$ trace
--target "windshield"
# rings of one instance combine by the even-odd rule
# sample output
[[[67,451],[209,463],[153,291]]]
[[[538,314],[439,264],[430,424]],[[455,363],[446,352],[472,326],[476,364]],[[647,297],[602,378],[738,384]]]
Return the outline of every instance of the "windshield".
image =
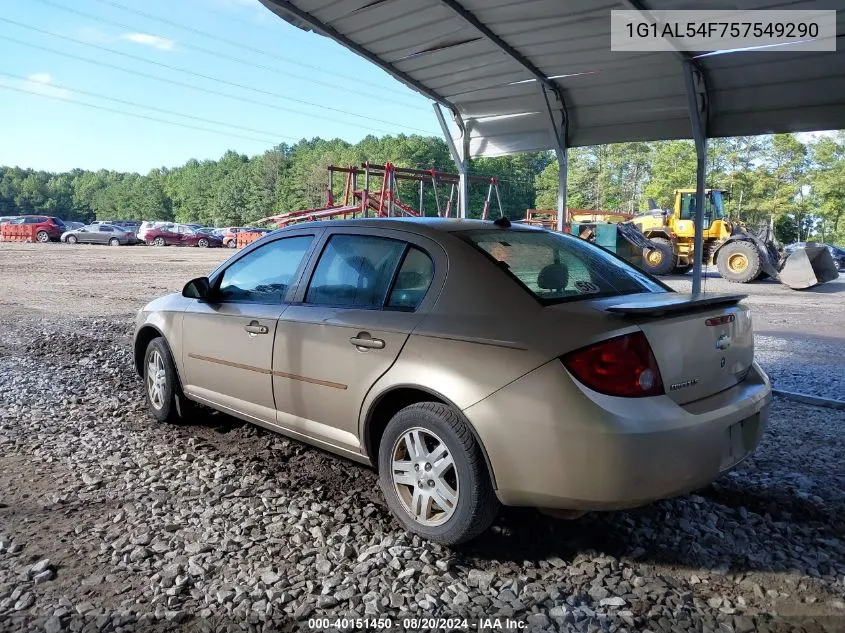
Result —
[[[593,298],[647,292],[668,292],[668,288],[631,265],[599,247],[573,236],[543,231],[505,230],[481,230],[456,233],[461,237],[496,261],[522,286],[544,305],[585,298]]]

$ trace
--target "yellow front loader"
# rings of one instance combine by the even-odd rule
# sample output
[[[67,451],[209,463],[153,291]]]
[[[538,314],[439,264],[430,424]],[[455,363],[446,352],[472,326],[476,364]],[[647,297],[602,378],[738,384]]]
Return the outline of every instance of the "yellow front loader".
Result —
[[[730,282],[748,283],[766,275],[795,289],[803,289],[838,278],[838,269],[828,250],[823,247],[808,247],[797,249],[789,256],[778,246],[768,226],[758,231],[752,231],[742,223],[726,219],[724,209],[725,191],[718,189],[706,189],[703,219],[703,265],[716,265],[721,276]],[[637,215],[630,221],[651,241],[652,246],[643,250],[643,268],[655,275],[684,274],[692,268],[694,259],[694,221],[696,214],[696,189],[680,189],[674,191],[674,204],[671,210],[659,209],[652,199],[649,211]]]

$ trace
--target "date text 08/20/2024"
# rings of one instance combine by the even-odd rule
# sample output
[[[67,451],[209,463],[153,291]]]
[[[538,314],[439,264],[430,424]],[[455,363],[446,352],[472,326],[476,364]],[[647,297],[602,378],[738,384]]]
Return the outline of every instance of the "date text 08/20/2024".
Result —
[[[317,617],[308,619],[308,628],[314,630],[337,629],[347,631],[376,630],[389,630],[398,629],[404,631],[424,630],[429,631],[433,630],[454,631],[458,630],[475,631],[516,631],[524,629],[528,626],[528,622],[521,619],[495,617],[470,619],[466,618],[439,618],[411,617],[398,619],[388,618],[324,618]]]

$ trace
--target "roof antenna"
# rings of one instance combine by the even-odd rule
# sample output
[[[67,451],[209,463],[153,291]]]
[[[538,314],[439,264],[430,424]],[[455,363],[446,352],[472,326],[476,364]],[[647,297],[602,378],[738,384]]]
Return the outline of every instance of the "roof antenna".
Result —
[[[493,223],[497,226],[503,228],[507,228],[511,227],[511,222],[508,217],[504,216],[500,216],[500,217],[496,219]]]

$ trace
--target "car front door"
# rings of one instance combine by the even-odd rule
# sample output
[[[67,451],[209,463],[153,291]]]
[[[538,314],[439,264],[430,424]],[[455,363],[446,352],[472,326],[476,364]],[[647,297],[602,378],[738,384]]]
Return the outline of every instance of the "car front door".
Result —
[[[295,302],[280,316],[274,345],[273,381],[279,426],[336,447],[356,453],[361,452],[358,424],[359,412],[368,390],[393,364],[411,332],[431,305],[432,297],[445,278],[445,252],[433,241],[402,231],[370,229],[364,234],[357,229],[339,227],[329,232],[320,247],[320,254],[306,274],[309,280],[298,289]]]
[[[233,413],[264,424],[275,424],[275,407],[271,374],[273,347],[277,320],[288,304],[289,295],[304,267],[308,255],[319,232],[303,230],[286,235],[235,258],[210,280],[212,293],[208,300],[194,300],[183,315],[182,342],[183,386],[188,395]]]

